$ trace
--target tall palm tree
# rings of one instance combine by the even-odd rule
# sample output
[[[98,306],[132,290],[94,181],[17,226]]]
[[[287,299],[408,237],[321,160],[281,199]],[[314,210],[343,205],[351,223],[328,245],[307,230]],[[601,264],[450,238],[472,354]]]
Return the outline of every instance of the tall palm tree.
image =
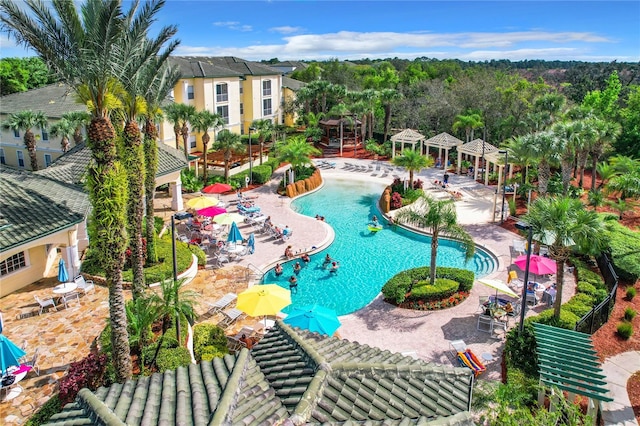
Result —
[[[521,136],[517,136],[510,139],[505,145],[509,153],[508,155],[511,163],[520,166],[523,171],[522,176],[522,184],[528,183],[528,172],[533,163],[532,158],[532,149],[529,143],[527,143],[527,139]]]
[[[379,98],[382,104],[384,111],[384,119],[383,142],[386,142],[388,140],[388,136],[389,128],[391,120],[391,111],[392,105],[403,97],[402,93],[399,92],[395,89],[383,89],[380,93]]]
[[[529,148],[532,155],[532,160],[537,161],[538,165],[538,191],[541,196],[545,196],[547,193],[548,184],[551,177],[551,164],[557,160],[559,152],[558,152],[556,139],[551,132],[546,131],[531,134],[523,136],[523,139]]]
[[[244,145],[241,140],[240,135],[231,132],[227,129],[223,129],[218,133],[218,137],[214,142],[212,149],[219,151],[223,151],[224,167],[224,179],[227,184],[229,181],[229,171],[232,155],[234,152],[238,152],[244,148]]]
[[[203,176],[204,184],[207,185],[207,180],[208,168],[207,159],[208,145],[211,139],[208,133],[209,129],[215,129],[223,127],[225,123],[224,118],[207,110],[203,110],[195,114],[192,120],[192,127],[197,132],[203,133],[202,139],[204,160],[205,160],[203,172]]]
[[[546,197],[537,199],[531,206],[530,210],[522,219],[532,227],[534,240],[546,243],[549,247],[549,257],[556,261],[557,268],[556,279],[557,294],[554,306],[554,317],[559,319],[563,288],[564,276],[564,264],[568,259],[575,246],[580,251],[587,254],[597,254],[604,246],[605,242],[602,222],[595,211],[586,209],[580,200],[567,197]]]
[[[396,221],[416,225],[425,228],[430,232],[431,236],[430,277],[430,285],[435,284],[436,273],[437,255],[440,237],[448,237],[459,240],[462,244],[465,252],[465,259],[468,260],[472,259],[475,253],[475,247],[471,235],[466,232],[463,227],[458,224],[456,209],[453,200],[436,200],[423,193],[416,201],[412,207],[400,210],[396,216]]]
[[[47,63],[63,82],[69,85],[87,104],[91,113],[91,121],[88,128],[88,144],[92,152],[92,162],[88,168],[87,186],[93,209],[89,228],[91,247],[104,270],[109,296],[112,353],[117,381],[123,382],[132,376],[125,306],[122,284],[122,272],[126,242],[126,202],[127,196],[126,175],[119,161],[116,148],[116,133],[109,116],[109,107],[124,70],[130,70],[126,62],[136,60],[137,50],[131,49],[131,55],[123,55],[121,41],[129,36],[126,32],[148,27],[164,4],[164,0],[152,0],[139,9],[135,2],[131,10],[124,12],[120,0],[85,0],[79,12],[74,2],[56,0],[51,3],[29,0],[19,4],[11,0],[0,0],[0,22],[19,43],[31,48]],[[138,40],[146,40],[146,34],[142,31]]]
[[[192,122],[197,112],[196,108],[192,105],[180,104],[181,120],[181,126],[180,133],[182,137],[183,141],[184,154],[187,161],[189,157],[189,129],[188,124]]]
[[[35,112],[30,110],[26,110],[11,114],[7,120],[3,124],[4,128],[20,132],[20,131],[24,132],[23,140],[24,144],[28,151],[30,158],[31,171],[35,171],[39,170],[39,166],[36,152],[37,146],[36,138],[32,130],[35,127],[46,128],[47,124],[47,119],[42,111]]]
[[[60,117],[67,120],[74,124],[75,128],[73,135],[74,143],[76,145],[78,145],[84,141],[83,131],[90,122],[91,116],[88,112],[82,111],[72,111],[64,113],[64,114]]]
[[[145,232],[146,242],[146,264],[154,264],[158,261],[156,247],[156,235],[154,219],[154,204],[157,168],[158,130],[156,124],[162,117],[161,105],[180,78],[180,71],[178,67],[165,63],[155,68],[153,67],[145,68],[147,85],[143,97],[146,103],[146,113],[144,117],[143,135],[144,133],[143,147],[145,159],[145,192],[146,222]]]
[[[473,131],[484,126],[481,115],[477,113],[471,113],[466,115],[460,115],[456,116],[455,121],[453,125],[453,130],[457,131],[460,129],[464,129],[467,143],[473,138]]]
[[[272,119],[259,119],[259,120],[253,120],[252,127],[257,131],[260,148],[260,165],[264,164],[263,163],[263,157],[262,155],[264,143],[267,138],[271,138],[272,134],[274,130],[274,125]]]
[[[434,162],[433,157],[429,156],[424,156],[420,153],[411,149],[406,149],[402,151],[401,156],[397,156],[392,159],[392,163],[398,166],[406,168],[409,172],[409,182],[412,190],[414,187],[414,172],[419,172],[423,169],[432,166]]]
[[[608,151],[610,150],[612,144],[620,134],[622,129],[619,123],[595,118],[588,121],[593,128],[595,141],[591,146],[590,153],[592,161],[592,189],[595,189],[595,178],[599,159]]]
[[[566,122],[561,122],[557,123],[553,126],[551,131],[556,139],[557,147],[559,154],[561,166],[561,171],[563,191],[563,195],[567,195],[571,179],[571,173],[576,160],[577,153],[580,151],[583,145],[583,137],[584,131],[581,121],[570,121]]]
[[[281,143],[276,146],[275,154],[280,163],[286,162],[291,164],[293,171],[296,173],[300,171],[302,167],[312,164],[311,160],[311,156],[320,154],[319,150],[307,143],[303,137],[298,136],[289,139],[286,143]]]
[[[175,137],[175,148],[180,149],[181,118],[181,109],[180,104],[175,103],[171,103],[163,107],[164,115],[167,121],[173,125],[173,129]]]
[[[61,147],[63,152],[68,152],[70,145],[69,139],[74,133],[76,128],[75,124],[66,118],[62,117],[58,122],[51,126],[50,131],[51,136],[56,137],[61,137]]]

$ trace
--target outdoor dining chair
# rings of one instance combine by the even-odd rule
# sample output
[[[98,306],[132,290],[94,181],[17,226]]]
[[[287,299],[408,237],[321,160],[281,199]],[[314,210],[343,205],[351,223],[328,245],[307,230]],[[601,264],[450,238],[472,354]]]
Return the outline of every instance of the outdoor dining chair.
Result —
[[[69,306],[69,303],[73,300],[75,299],[78,303],[79,306],[80,304],[79,294],[76,292],[70,292],[60,297],[60,299],[64,305],[66,310]]]
[[[41,315],[44,310],[44,309],[53,308],[55,312],[57,309],[54,301],[53,298],[45,299],[44,300],[40,299],[37,295],[34,295],[35,300],[36,300],[40,307],[39,315]]]
[[[37,362],[39,355],[39,348],[36,348],[36,349],[33,356],[30,361],[27,362],[23,364],[30,367],[39,377],[40,373],[40,369],[37,363]]]
[[[76,283],[78,289],[80,289],[85,294],[96,289],[93,281],[91,280],[85,280],[84,276],[80,275],[79,275],[74,278],[74,282]]]

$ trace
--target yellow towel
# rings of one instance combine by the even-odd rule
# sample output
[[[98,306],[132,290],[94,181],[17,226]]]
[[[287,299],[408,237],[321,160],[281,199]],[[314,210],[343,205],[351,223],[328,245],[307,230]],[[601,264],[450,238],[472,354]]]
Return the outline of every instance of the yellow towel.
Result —
[[[508,282],[509,283],[513,280],[519,279],[516,271],[509,271]]]

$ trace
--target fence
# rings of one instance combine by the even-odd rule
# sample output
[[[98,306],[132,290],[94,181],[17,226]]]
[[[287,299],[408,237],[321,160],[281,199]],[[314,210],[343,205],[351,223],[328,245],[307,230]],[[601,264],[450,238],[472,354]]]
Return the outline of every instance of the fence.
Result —
[[[605,282],[610,290],[609,294],[604,300],[585,315],[576,323],[575,330],[584,333],[592,334],[608,321],[610,314],[615,306],[616,298],[616,294],[618,286],[618,278],[607,255],[603,253],[596,259],[597,263]]]

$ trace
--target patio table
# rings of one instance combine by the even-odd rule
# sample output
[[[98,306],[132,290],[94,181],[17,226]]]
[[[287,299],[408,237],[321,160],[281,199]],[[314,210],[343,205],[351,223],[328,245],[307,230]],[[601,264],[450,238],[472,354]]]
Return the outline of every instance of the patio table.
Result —
[[[31,369],[32,368],[23,368],[22,366],[14,371],[14,373],[10,373],[4,376],[14,376],[14,381],[10,384],[6,386],[2,386],[0,381],[0,394],[4,391],[4,401],[8,401],[18,396],[24,389],[18,383],[23,380]],[[11,391],[13,389],[17,390],[14,395]]]
[[[61,284],[60,284],[56,286],[53,288],[53,292],[57,295],[63,296],[65,294],[75,291],[77,288],[77,284],[74,282],[69,282]]]

